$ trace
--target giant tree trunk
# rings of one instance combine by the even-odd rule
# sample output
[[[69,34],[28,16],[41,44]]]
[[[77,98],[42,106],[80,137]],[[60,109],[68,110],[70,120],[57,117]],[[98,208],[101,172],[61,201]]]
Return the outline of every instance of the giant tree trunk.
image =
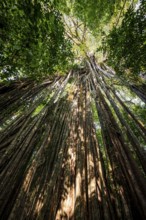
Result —
[[[65,77],[58,77],[51,81],[46,81],[39,85],[32,82],[24,82],[20,85],[16,82],[9,86],[0,85],[0,88],[1,100],[0,99],[2,113],[0,118],[2,123],[0,139],[0,219],[4,220],[11,219],[35,219],[44,220],[48,219],[52,220],[69,219],[99,219],[103,220],[132,219],[146,219],[146,201],[145,166],[145,156],[141,144],[125,119],[120,107],[131,117],[136,128],[143,143],[145,140],[145,127],[137,120],[135,116],[125,105],[113,89],[108,87],[107,83],[102,74],[102,68],[98,66],[90,59],[89,66],[83,70],[73,71]]]

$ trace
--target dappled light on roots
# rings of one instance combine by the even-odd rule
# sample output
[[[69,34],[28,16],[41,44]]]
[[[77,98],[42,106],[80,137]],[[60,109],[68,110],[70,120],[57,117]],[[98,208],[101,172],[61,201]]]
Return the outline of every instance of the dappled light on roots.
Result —
[[[5,220],[27,219],[34,220],[92,220],[96,219],[103,220],[113,220],[122,219],[129,220],[145,219],[146,215],[146,204],[145,199],[146,189],[144,174],[146,172],[144,147],[146,130],[134,114],[123,101],[121,97],[114,86],[110,87],[106,84],[110,77],[109,70],[102,70],[91,57],[84,69],[71,71],[67,76],[57,77],[49,83],[46,82],[39,86],[31,84],[23,83],[23,90],[18,93],[17,84],[14,84],[14,89],[13,93],[6,90],[1,101],[2,106],[6,105],[6,94],[11,97],[6,107],[6,111],[3,110],[0,117],[3,123],[2,128],[0,146],[0,219]],[[127,125],[127,120],[131,120],[132,117],[133,123]],[[4,123],[8,117],[11,123]],[[15,119],[13,115],[19,111],[19,113]],[[27,89],[31,91],[24,96]],[[15,103],[10,103],[12,99]]]

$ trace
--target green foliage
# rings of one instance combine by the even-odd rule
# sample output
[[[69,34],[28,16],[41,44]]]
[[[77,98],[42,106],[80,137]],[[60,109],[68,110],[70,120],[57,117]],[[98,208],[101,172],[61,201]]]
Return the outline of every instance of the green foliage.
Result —
[[[117,73],[119,74],[123,74],[126,69],[126,74],[130,74],[130,73],[138,75],[141,72],[145,72],[146,70],[146,17],[145,13],[146,11],[146,7],[145,0],[141,0],[141,4],[138,10],[134,11],[133,7],[130,7],[126,14],[120,27],[116,27],[111,31],[106,40],[106,44],[105,49],[107,53],[108,51],[108,64],[113,66]]]
[[[67,0],[59,0],[61,1],[54,0],[54,1],[57,6],[57,8],[67,15],[67,16],[72,18],[73,19],[78,21],[78,23],[82,23],[82,25],[76,25],[77,31],[78,29],[79,36],[83,36],[84,35],[84,42],[82,42],[82,45],[79,41],[78,37],[73,36],[77,41],[79,44],[76,48],[74,47],[75,51],[77,51],[76,54],[80,54],[82,58],[84,56],[86,50],[86,53],[96,53],[96,57],[101,61],[104,59],[104,55],[102,49],[102,40],[105,36],[112,28],[114,24],[115,23],[119,23],[120,20],[125,11],[129,6],[132,2],[130,0],[126,0],[122,1],[118,0],[114,1],[114,0],[110,1],[106,0],[101,1],[99,0],[73,0],[75,1]],[[137,0],[133,0],[134,3]],[[84,50],[84,53],[80,52]],[[82,34],[81,34],[81,28],[83,35]],[[70,26],[72,29],[72,24]]]
[[[110,18],[114,11],[114,5],[115,1],[107,1],[89,0],[91,1],[83,0],[76,0],[73,7],[74,7],[74,11],[75,13],[82,21],[86,23],[88,27],[92,30],[97,28],[100,23],[104,20],[105,21]]]
[[[65,71],[68,65],[69,61],[72,56],[71,49],[71,45],[69,41],[64,37],[64,26],[61,20],[61,15],[55,8],[53,4],[48,1],[30,0],[20,1],[22,0],[14,0],[8,1],[2,0],[0,4],[0,64],[1,78],[8,78],[12,77],[17,78],[23,76],[35,78],[45,77],[47,74],[51,74],[56,71]]]
[[[105,24],[109,23],[111,18],[116,15],[118,14],[119,10],[123,10],[123,5],[125,5],[125,3],[130,2],[129,0],[125,1],[115,0],[108,1],[110,0],[102,0],[104,1],[98,0],[77,0],[73,1],[69,0],[65,1],[66,0],[61,0],[57,2],[55,1],[58,6],[64,13],[73,15],[80,19],[94,34],[99,34],[96,32],[102,31],[102,26]]]
[[[103,48],[101,42],[105,35],[111,28],[113,25],[112,17],[116,18],[118,13],[122,11],[126,4],[130,0],[125,1],[115,0],[110,1],[106,0],[102,1],[96,0],[77,0],[73,1],[69,0],[59,0],[61,1],[53,0],[50,1],[46,0],[9,0],[11,1],[2,0],[0,3],[0,79],[5,80],[29,77],[36,79],[45,78],[48,74],[51,75],[55,73],[62,75],[69,69],[73,67],[73,52],[77,51],[77,53],[81,59],[87,54],[95,51],[99,62],[100,58],[103,59],[105,53],[101,52]],[[109,64],[113,66],[115,70],[122,74],[126,68],[128,75],[131,70],[139,74],[140,71],[144,72],[146,64],[145,63],[146,58],[145,47],[146,47],[145,40],[145,12],[144,0],[143,0],[140,9],[135,13],[132,8],[129,9],[121,26],[112,30],[107,39],[105,48],[108,53]],[[69,38],[67,34],[67,30],[65,22],[66,22],[73,33]],[[61,13],[66,14],[66,20],[63,22]],[[104,25],[107,27],[108,23],[110,27],[107,31]],[[76,24],[73,30],[73,20]],[[74,38],[72,42],[68,39]],[[71,18],[71,22],[67,21]],[[76,42],[76,46],[72,47]],[[78,41],[82,38],[81,42]]]
[[[45,105],[41,103],[35,110],[32,114],[33,117],[39,114],[44,107]]]

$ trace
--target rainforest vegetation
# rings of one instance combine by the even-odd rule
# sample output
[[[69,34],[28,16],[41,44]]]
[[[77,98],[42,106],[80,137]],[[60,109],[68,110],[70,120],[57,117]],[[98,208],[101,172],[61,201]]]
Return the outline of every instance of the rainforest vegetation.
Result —
[[[0,0],[0,7],[0,220],[7,220],[131,220],[146,220],[146,214],[146,0],[32,0]]]

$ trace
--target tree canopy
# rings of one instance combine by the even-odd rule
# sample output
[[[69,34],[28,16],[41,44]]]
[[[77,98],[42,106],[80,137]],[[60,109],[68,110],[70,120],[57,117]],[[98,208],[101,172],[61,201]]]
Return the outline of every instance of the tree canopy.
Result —
[[[48,75],[58,73],[63,74],[68,70],[77,59],[78,53],[81,61],[83,54],[95,53],[96,58],[101,61],[106,59],[108,65],[112,66],[118,74],[127,74],[136,75],[145,73],[145,0],[139,2],[140,7],[136,10],[136,1],[110,1],[81,1],[77,0],[73,1],[68,0],[66,1],[36,1],[30,0],[24,1],[14,0],[8,1],[2,0],[0,4],[0,62],[1,80],[7,80],[15,78],[28,77],[35,79],[45,78]]]
[[[144,0],[141,0],[140,3],[139,8],[136,10],[131,6],[126,13],[121,25],[118,27],[114,27],[113,29],[108,36],[107,41],[106,39],[107,46],[105,50],[109,53],[108,55],[109,59],[108,63],[113,66],[117,73],[121,74],[126,71],[128,75],[128,72],[132,73],[130,74],[138,75],[142,73],[145,73],[146,69],[146,16],[145,18],[146,5]]]
[[[18,78],[22,76],[29,76],[35,78],[33,79],[43,77],[56,71],[65,71],[67,64],[71,57],[70,43],[64,36],[64,26],[61,20],[61,13],[55,8],[53,3],[46,1],[30,1],[32,0],[22,1],[17,0],[9,1],[4,1],[4,0],[0,2],[0,50],[1,78],[8,78],[11,76]]]

